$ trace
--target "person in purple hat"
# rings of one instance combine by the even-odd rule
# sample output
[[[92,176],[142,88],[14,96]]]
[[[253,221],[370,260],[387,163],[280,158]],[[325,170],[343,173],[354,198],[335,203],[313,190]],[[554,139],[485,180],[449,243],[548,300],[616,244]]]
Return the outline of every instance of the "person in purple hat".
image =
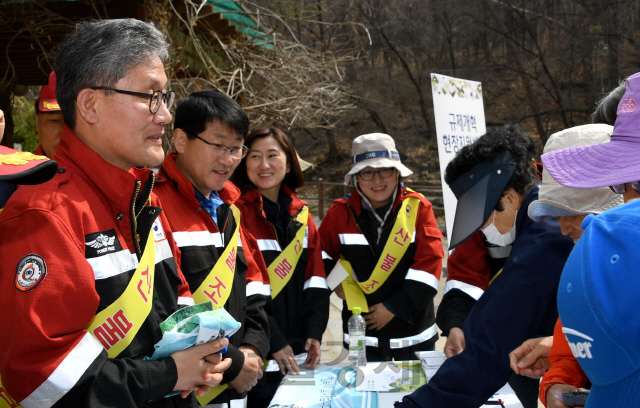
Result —
[[[591,146],[579,146],[546,153],[541,156],[544,165],[555,180],[566,187],[581,188],[591,188],[611,186],[614,191],[621,194],[625,194],[625,202],[633,197],[640,198],[640,163],[635,152],[640,152],[640,73],[636,73],[626,80],[626,91],[618,106],[617,116],[610,142]]]

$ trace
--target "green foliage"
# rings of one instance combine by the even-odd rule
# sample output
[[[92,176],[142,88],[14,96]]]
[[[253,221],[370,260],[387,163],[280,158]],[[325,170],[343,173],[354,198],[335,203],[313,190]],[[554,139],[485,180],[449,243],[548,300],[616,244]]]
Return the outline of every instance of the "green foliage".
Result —
[[[23,96],[24,97],[14,97],[13,100],[12,116],[14,121],[14,143],[21,143],[23,151],[35,152],[39,144],[36,130],[35,111],[34,102],[28,98]]]

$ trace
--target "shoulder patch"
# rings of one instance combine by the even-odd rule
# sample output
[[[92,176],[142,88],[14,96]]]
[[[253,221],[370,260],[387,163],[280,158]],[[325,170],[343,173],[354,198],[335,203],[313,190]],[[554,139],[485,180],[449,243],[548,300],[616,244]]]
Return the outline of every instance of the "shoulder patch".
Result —
[[[85,235],[85,258],[93,258],[120,251],[123,250],[117,236],[115,229]]]
[[[43,258],[35,254],[29,254],[21,259],[18,263],[16,272],[15,285],[16,289],[22,292],[27,292],[36,288],[44,279],[47,273],[46,268],[46,264]]]

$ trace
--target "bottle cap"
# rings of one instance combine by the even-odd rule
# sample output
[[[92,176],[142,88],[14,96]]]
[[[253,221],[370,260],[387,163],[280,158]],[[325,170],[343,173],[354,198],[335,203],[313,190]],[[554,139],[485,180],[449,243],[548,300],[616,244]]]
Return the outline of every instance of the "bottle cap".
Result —
[[[357,315],[361,314],[361,308],[359,307],[353,307],[352,312],[355,315]]]

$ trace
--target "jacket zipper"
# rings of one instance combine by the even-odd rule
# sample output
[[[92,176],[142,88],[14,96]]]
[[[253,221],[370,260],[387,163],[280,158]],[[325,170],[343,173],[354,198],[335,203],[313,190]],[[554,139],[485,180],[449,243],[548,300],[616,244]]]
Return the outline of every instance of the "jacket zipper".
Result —
[[[356,216],[355,211],[351,206],[347,205],[347,206],[351,212],[354,219],[354,224],[355,222],[356,226],[360,232],[365,238],[366,241],[366,236],[362,231],[358,224]],[[367,241],[368,245],[370,248],[373,255],[375,256],[375,251],[371,244]]]
[[[280,243],[278,239],[277,231],[274,225],[267,220],[266,217],[263,216],[263,203],[261,203],[260,206],[259,212],[260,216],[273,230],[276,242]],[[282,247],[281,250],[282,252]]]
[[[140,247],[140,237],[137,231],[137,217],[135,213],[135,204],[138,195],[140,191],[141,181],[136,179],[136,188],[135,188],[131,203],[131,208],[130,212],[132,228],[132,232],[135,250],[139,260],[141,259],[142,253]]]

